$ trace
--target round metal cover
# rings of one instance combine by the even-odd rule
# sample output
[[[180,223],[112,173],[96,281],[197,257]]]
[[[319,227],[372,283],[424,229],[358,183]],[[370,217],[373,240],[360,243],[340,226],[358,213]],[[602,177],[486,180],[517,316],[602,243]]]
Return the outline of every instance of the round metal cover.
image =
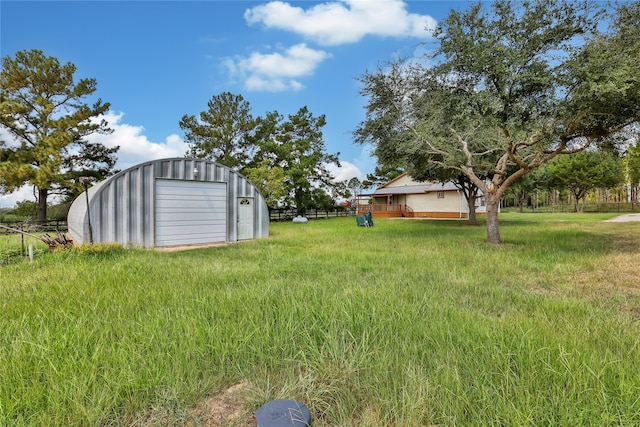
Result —
[[[268,402],[261,407],[254,413],[257,421],[258,427],[307,427],[311,425],[311,418],[309,410],[303,403],[297,401],[286,399],[281,399]]]

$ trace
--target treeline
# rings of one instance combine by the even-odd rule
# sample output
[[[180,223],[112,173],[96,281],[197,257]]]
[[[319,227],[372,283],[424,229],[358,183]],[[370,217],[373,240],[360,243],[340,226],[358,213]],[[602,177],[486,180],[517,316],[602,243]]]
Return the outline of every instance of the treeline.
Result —
[[[348,182],[335,182],[335,178],[329,170],[330,165],[340,166],[337,153],[327,153],[322,131],[326,123],[325,115],[314,116],[305,105],[294,114],[285,117],[276,110],[257,117],[252,115],[249,103],[240,95],[225,92],[215,96],[207,103],[208,109],[196,115],[184,115],[178,124],[185,132],[185,141],[189,146],[188,156],[212,160],[238,171],[247,177],[258,187],[270,208],[294,209],[301,213],[309,209],[333,209],[338,198],[348,197]]]
[[[606,210],[606,204],[616,203],[619,210],[621,204],[629,203],[629,210],[639,203],[638,192],[640,181],[640,146],[628,145],[619,151],[602,149],[584,151],[568,156],[560,156],[526,175],[515,183],[504,197],[503,206],[517,206],[521,212],[527,207],[536,208],[543,206],[552,206],[565,210],[565,205],[571,205],[574,212],[583,212],[586,204],[592,205],[590,210]]]
[[[40,223],[48,220],[49,198],[54,195],[68,204],[90,185],[118,172],[115,168],[119,147],[107,147],[88,136],[113,132],[102,116],[111,105],[100,100],[88,105],[85,100],[96,92],[97,82],[91,78],[75,79],[76,66],[71,63],[61,64],[57,58],[46,56],[41,50],[18,51],[14,57],[6,56],[3,60],[0,76],[0,125],[11,137],[0,141],[0,191],[10,193],[25,185],[33,185],[36,198],[33,215]],[[300,212],[314,208],[333,208],[337,199],[349,196],[349,182],[336,182],[329,169],[331,165],[340,166],[337,153],[326,153],[322,130],[326,123],[325,115],[315,115],[305,106],[286,117],[274,110],[258,118],[252,115],[249,103],[240,95],[225,92],[212,97],[205,110],[196,115],[185,114],[178,123],[185,132],[185,141],[189,146],[187,156],[212,160],[229,167],[245,175],[259,188],[271,208],[294,208]]]

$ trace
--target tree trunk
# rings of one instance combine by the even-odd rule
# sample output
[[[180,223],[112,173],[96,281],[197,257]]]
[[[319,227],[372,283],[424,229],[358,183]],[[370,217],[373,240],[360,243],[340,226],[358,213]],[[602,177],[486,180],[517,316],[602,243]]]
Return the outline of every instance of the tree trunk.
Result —
[[[574,208],[576,213],[578,213],[582,212],[582,207],[580,204],[581,196],[575,192],[573,192],[574,200]]]
[[[476,212],[475,201],[477,198],[477,189],[475,192],[471,193],[467,196],[468,212],[468,220],[470,224],[477,224],[477,217]]]
[[[39,193],[38,198],[38,203],[36,221],[40,223],[46,222],[47,218],[47,207],[48,189],[39,189],[38,192]]]
[[[500,244],[502,243],[499,230],[499,223],[498,218],[500,197],[492,193],[487,199],[487,243]]]
[[[475,200],[468,201],[469,205],[468,204],[469,207],[468,220],[470,224],[477,224],[477,217],[476,213]]]

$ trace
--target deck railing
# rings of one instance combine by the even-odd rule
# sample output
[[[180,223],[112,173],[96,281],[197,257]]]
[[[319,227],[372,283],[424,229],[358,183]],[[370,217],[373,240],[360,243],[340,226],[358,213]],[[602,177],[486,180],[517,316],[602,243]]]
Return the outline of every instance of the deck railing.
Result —
[[[377,213],[381,214],[384,216],[413,216],[413,209],[409,206],[405,204],[363,204],[358,206],[358,214],[362,214],[366,212],[370,212],[375,215]]]

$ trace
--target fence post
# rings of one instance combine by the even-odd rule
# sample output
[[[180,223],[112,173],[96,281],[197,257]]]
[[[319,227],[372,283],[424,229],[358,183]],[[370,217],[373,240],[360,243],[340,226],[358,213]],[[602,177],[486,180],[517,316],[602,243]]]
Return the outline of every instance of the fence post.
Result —
[[[21,256],[25,256],[25,236],[22,232],[21,235]],[[23,224],[24,223],[20,223],[19,229],[21,230],[19,231],[24,231]]]

